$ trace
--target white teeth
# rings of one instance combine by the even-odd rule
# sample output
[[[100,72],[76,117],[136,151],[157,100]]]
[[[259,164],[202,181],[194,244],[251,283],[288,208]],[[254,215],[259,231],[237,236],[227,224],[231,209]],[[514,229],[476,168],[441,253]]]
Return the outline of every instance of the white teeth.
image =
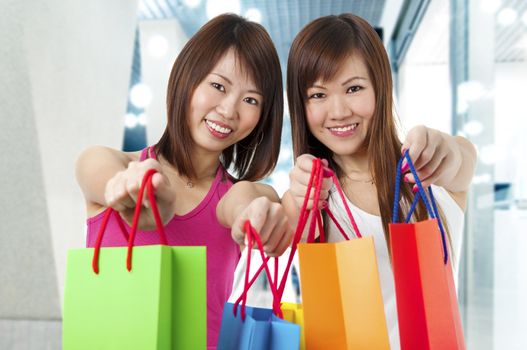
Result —
[[[356,128],[358,125],[358,123],[356,123],[343,127],[338,127],[328,128],[332,131],[340,132],[344,132],[356,129]]]
[[[226,128],[219,125],[209,120],[206,120],[206,122],[209,126],[210,127],[216,131],[224,134],[228,134],[232,132],[232,129]]]

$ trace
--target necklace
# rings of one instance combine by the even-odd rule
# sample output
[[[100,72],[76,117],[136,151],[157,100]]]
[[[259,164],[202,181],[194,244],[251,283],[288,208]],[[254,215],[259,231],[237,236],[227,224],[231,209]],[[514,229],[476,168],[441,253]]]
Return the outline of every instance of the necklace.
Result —
[[[354,182],[362,183],[371,184],[373,185],[375,182],[373,177],[366,180],[358,179],[354,179],[349,176],[350,175],[345,174],[345,177],[351,181]]]

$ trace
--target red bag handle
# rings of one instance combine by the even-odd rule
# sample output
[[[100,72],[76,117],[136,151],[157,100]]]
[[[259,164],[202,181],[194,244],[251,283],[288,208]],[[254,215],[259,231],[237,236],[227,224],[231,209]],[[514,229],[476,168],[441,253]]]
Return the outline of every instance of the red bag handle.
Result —
[[[279,317],[283,318],[275,282],[273,282],[269,268],[267,263],[270,257],[266,257],[262,243],[258,233],[256,231],[251,225],[248,220],[244,224],[247,237],[247,249],[252,249],[253,243],[253,238],[256,243],[257,247],[260,252],[262,259],[262,267],[265,268],[266,274],[268,278],[272,294],[273,294],[273,313]],[[254,281],[260,273],[261,269],[256,273],[250,283],[249,278],[250,270],[251,252],[247,251],[247,262],[245,274],[244,288],[241,295],[234,304],[233,309],[233,313],[236,317],[239,304],[241,303],[241,314],[242,320],[245,320],[246,314],[246,305],[247,295],[250,288]]]
[[[149,199],[156,224],[160,237],[161,245],[168,245],[166,236],[155,198],[152,177],[158,171],[154,169],[149,169],[143,177],[138,195],[131,229],[128,241],[127,261],[126,262],[127,270],[131,272],[132,266],[132,253],[139,221],[143,196],[146,187]],[[96,242],[94,256],[92,262],[93,271],[97,274],[99,273],[99,268],[98,263],[103,234],[105,230],[110,213],[114,209],[108,208],[100,228],[98,237]],[[121,229],[125,228],[122,222],[120,224]]]

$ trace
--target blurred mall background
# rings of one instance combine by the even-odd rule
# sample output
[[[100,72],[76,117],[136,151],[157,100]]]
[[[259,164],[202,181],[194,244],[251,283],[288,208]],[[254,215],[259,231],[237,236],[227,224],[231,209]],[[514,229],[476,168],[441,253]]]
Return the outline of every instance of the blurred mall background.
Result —
[[[364,17],[381,32],[392,63],[398,112],[404,131],[417,124],[424,124],[454,134],[464,135],[477,145],[479,153],[477,173],[473,183],[467,215],[459,289],[459,297],[468,349],[527,349],[527,75],[527,1],[523,0],[305,0],[93,0],[89,1],[33,0],[1,0],[0,8],[0,188],[0,349],[61,349],[61,306],[67,248],[84,246],[84,202],[74,178],[74,162],[80,151],[89,145],[98,144],[133,151],[158,141],[165,123],[165,89],[171,65],[187,39],[207,20],[222,12],[236,12],[265,26],[275,42],[284,68],[292,38],[309,21],[323,15],[351,12]],[[289,120],[286,114],[279,166],[268,180],[281,194],[288,185],[288,172],[292,163]]]

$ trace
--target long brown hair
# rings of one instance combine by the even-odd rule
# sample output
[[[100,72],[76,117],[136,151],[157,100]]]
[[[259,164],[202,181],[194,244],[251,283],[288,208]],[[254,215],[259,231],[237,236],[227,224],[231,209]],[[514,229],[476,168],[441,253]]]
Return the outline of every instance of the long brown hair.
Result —
[[[339,178],[344,176],[343,171],[333,159],[333,153],[312,134],[307,126],[305,106],[308,88],[319,79],[326,81],[331,80],[345,61],[353,54],[360,55],[366,64],[375,94],[375,108],[373,117],[366,136],[365,144],[376,187],[382,223],[386,239],[389,245],[388,225],[391,221],[397,160],[401,157],[401,142],[398,137],[393,109],[392,80],[388,56],[377,33],[363,18],[350,14],[343,14],[336,16],[327,16],[316,19],[303,28],[294,40],[289,54],[287,70],[287,90],[292,128],[293,149],[295,158],[304,153],[310,153],[317,157],[327,159]],[[410,204],[414,196],[409,186],[401,186],[402,201]],[[420,203],[414,214],[415,220],[425,220],[427,217],[425,207]],[[401,209],[398,220],[402,220],[404,213]]]
[[[261,179],[270,173],[276,165],[279,155],[283,114],[283,96],[282,77],[278,55],[270,37],[264,28],[260,25],[233,14],[225,14],[214,18],[204,25],[186,44],[174,63],[168,83],[167,104],[167,126],[155,149],[176,168],[180,174],[191,178],[196,176],[192,160],[192,150],[194,145],[186,122],[191,98],[197,87],[229,49],[233,50],[243,72],[251,78],[263,95],[262,111],[258,124],[247,137],[223,151],[220,160],[224,167],[234,169],[237,179],[253,181]]]

